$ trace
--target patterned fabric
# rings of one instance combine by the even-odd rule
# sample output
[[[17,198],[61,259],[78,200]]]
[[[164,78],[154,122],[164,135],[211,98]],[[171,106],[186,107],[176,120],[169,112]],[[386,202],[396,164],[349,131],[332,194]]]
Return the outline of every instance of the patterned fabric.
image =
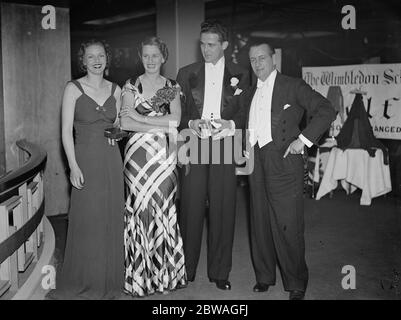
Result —
[[[182,240],[177,220],[175,201],[177,186],[176,152],[169,152],[166,134],[159,132],[151,133],[131,132],[125,149],[124,172],[127,199],[126,204],[124,237],[125,241],[125,281],[124,288],[126,292],[135,296],[144,296],[158,292],[176,289],[178,285],[186,285],[186,274]],[[139,78],[134,85],[130,81],[124,86],[123,94],[131,91],[134,95],[134,106],[139,113],[149,116],[159,116],[169,113],[169,103],[165,103],[163,107],[152,105],[154,99],[146,100],[141,96],[142,90]],[[167,79],[165,88],[176,88],[176,83]]]

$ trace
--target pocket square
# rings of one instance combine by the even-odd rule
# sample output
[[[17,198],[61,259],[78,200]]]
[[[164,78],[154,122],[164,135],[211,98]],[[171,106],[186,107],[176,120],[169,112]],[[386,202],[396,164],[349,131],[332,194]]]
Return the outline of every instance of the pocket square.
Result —
[[[243,90],[239,88],[237,88],[234,93],[234,96],[239,95],[241,94]]]
[[[285,104],[283,108],[285,110],[289,108],[290,107],[292,106],[289,104]]]

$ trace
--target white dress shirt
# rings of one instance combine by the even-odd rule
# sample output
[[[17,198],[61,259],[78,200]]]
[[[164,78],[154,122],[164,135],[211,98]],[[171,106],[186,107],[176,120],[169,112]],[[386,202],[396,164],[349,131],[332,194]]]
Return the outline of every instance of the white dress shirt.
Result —
[[[202,119],[220,119],[221,102],[223,83],[224,72],[225,64],[225,60],[224,56],[219,59],[215,65],[212,63],[205,63],[205,80],[204,101],[203,106]]]
[[[250,141],[252,148],[258,141],[259,147],[262,147],[271,141],[272,141],[271,128],[271,108],[272,96],[274,84],[276,77],[277,73],[274,69],[265,81],[258,79],[256,92],[252,100],[250,111],[249,122],[249,128],[251,133],[250,137]]]
[[[225,60],[224,56],[218,60],[216,64],[210,63],[205,63],[205,79],[204,96],[203,109],[202,113],[201,118],[207,120],[212,120],[221,119],[221,107],[223,84],[224,75],[225,67]],[[234,121],[230,120],[231,128],[222,130],[220,134],[214,136],[213,139],[220,139],[226,136],[230,136],[234,135],[235,131],[235,126]],[[210,130],[204,129],[202,132],[201,138],[206,138],[212,135]],[[190,127],[192,119],[188,122],[188,126]]]
[[[256,91],[251,104],[249,119],[250,141],[252,148],[257,142],[260,148],[272,141],[271,124],[271,107],[273,90],[275,81],[277,74],[277,70],[273,70],[265,81],[258,79]],[[311,147],[314,144],[300,133],[299,138],[307,147]]]

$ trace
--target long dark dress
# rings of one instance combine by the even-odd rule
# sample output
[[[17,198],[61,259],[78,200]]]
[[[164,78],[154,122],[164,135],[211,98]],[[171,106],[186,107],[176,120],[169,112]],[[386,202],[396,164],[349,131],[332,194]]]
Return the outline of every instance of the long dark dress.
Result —
[[[76,101],[74,122],[75,134],[75,149],[76,159],[84,177],[84,187],[80,190],[72,188],[67,239],[64,261],[61,273],[56,278],[56,289],[51,292],[48,297],[55,299],[110,299],[120,297],[123,289],[124,269],[123,223],[124,201],[123,176],[122,161],[118,146],[110,146],[104,135],[104,129],[112,126],[116,116],[116,101],[113,95],[116,87],[113,82],[111,94],[102,107],[86,94],[78,81],[72,81],[81,90],[82,94]]]
[[[124,173],[127,197],[126,202],[124,241],[125,239],[125,280],[124,291],[134,296],[145,296],[157,292],[161,293],[186,285],[186,273],[182,239],[177,221],[177,213],[175,203],[175,198],[177,190],[177,172],[176,165],[177,153],[172,149],[168,150],[167,136],[163,133],[131,132],[125,148]],[[152,106],[152,102],[142,97],[141,83],[138,81],[133,84],[127,83],[124,90],[128,90],[132,92],[135,98],[133,107],[140,113],[149,117],[165,115],[169,112],[169,104],[165,104],[156,111]],[[174,88],[177,84],[171,80],[167,80],[164,88]]]

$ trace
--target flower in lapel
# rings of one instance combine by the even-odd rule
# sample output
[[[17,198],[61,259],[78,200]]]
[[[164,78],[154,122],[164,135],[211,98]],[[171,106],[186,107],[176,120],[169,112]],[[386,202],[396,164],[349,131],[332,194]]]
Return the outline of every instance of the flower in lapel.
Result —
[[[240,81],[238,77],[239,76],[234,76],[230,78],[230,84],[232,89],[234,93],[233,96],[241,94],[242,91],[243,90],[239,88],[238,85]]]
[[[235,77],[232,77],[230,80],[230,85],[235,89],[236,89],[239,82],[239,79]]]

